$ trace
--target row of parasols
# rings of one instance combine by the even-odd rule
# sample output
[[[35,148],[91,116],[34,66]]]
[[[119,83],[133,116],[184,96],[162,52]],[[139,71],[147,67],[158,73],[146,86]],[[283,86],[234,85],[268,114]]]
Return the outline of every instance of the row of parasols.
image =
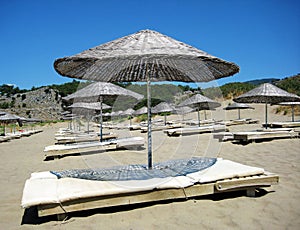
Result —
[[[155,31],[151,30],[141,30],[136,33],[117,39],[87,50],[72,56],[57,59],[54,63],[54,68],[60,75],[80,79],[102,82],[147,82],[148,134],[148,168],[152,168],[152,147],[151,124],[151,81],[158,81],[202,82],[207,82],[225,77],[231,76],[239,72],[239,66],[234,63],[226,61],[211,55],[203,51]],[[300,101],[300,97],[285,92],[282,96],[275,89],[275,92],[266,91],[272,86],[265,85],[261,88],[259,88],[254,96],[246,95],[236,98],[236,102],[248,103],[244,101],[259,103],[290,102]]]
[[[18,123],[19,126],[22,126],[24,122],[25,123],[32,123],[41,122],[41,120],[39,119],[27,118],[23,117],[13,114],[5,112],[0,111],[0,124],[2,124],[4,129],[2,135],[5,135],[5,128],[6,124],[13,123]]]
[[[90,110],[100,110],[100,137],[102,137],[102,116],[126,116],[146,114],[148,113],[148,109],[144,107],[135,111],[130,108],[125,111],[120,111],[102,114],[102,110],[112,108],[102,102],[103,97],[109,97],[121,95],[131,96],[137,99],[143,98],[143,96],[131,91],[110,83],[97,82],[91,84],[84,88],[64,98],[66,100],[99,98],[100,102],[94,102],[90,103],[86,102],[77,102],[68,107],[73,108],[78,108]],[[267,104],[269,103],[283,105],[292,105],[292,121],[294,121],[294,106],[300,104],[300,102],[279,102],[281,101],[280,97],[297,97],[297,96],[289,93],[271,84],[266,83],[234,99],[236,101],[262,103],[266,103],[266,128],[267,126]],[[177,108],[165,102],[162,102],[151,109],[153,114],[170,112],[180,114],[188,113],[196,109],[198,113],[198,123],[200,127],[200,110],[213,110],[221,105],[220,103],[212,100],[200,94],[196,94],[179,104]],[[238,109],[238,119],[240,119],[240,109],[253,109],[253,107],[243,103],[238,103],[234,102],[223,109],[228,110]],[[166,114],[164,122],[166,126]],[[193,109],[189,106],[193,106]],[[206,118],[206,112],[205,114],[205,120]]]

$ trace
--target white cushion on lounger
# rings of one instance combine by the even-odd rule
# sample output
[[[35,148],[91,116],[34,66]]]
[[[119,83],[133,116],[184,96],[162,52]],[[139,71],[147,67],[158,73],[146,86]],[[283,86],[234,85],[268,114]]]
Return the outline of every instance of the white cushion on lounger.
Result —
[[[222,179],[245,176],[255,175],[264,173],[264,169],[249,166],[230,161],[228,160],[218,159],[216,163],[207,169],[184,176],[161,178],[154,178],[147,180],[114,181],[99,181],[70,178],[64,178],[58,179],[49,172],[33,173],[31,178],[26,181],[23,193],[21,206],[25,208],[41,204],[53,203],[57,203],[78,198],[93,197],[98,196],[145,191],[156,189],[179,188],[190,186],[197,182],[203,183],[216,181]]]

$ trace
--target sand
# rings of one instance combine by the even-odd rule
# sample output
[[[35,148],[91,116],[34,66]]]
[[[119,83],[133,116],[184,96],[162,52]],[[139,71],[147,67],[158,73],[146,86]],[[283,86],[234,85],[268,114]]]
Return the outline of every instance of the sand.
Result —
[[[208,134],[195,135],[183,137],[168,137],[161,132],[154,132],[153,137],[153,161],[158,161],[195,156],[207,156],[220,157],[253,166],[261,167],[280,176],[280,183],[259,192],[258,196],[254,198],[246,197],[243,192],[201,197],[184,201],[164,202],[106,209],[73,213],[66,222],[58,222],[52,217],[38,219],[33,213],[25,213],[20,206],[24,184],[32,172],[92,167],[94,166],[105,167],[118,164],[139,163],[147,163],[146,149],[139,151],[131,150],[65,157],[58,160],[44,161],[43,150],[45,146],[55,144],[54,133],[61,127],[66,127],[68,123],[59,123],[42,127],[43,132],[29,137],[25,137],[5,143],[0,143],[0,151],[1,157],[0,168],[1,172],[0,176],[1,188],[0,229],[300,229],[300,158],[299,151],[300,143],[299,139],[283,139],[245,145],[232,144],[231,142],[219,143]],[[242,117],[264,120],[264,105],[254,105],[255,110],[240,111]],[[246,130],[253,130],[261,127],[261,123],[252,125],[242,125],[229,127],[231,131]],[[270,121],[288,121],[291,117],[276,115],[272,111],[269,113]],[[118,130],[119,136],[133,135],[146,137],[147,134],[143,134],[138,131],[131,132]],[[238,111],[226,111],[226,119],[236,118]],[[196,118],[196,114],[190,114],[186,118]],[[219,115],[214,112],[210,116],[215,117]]]

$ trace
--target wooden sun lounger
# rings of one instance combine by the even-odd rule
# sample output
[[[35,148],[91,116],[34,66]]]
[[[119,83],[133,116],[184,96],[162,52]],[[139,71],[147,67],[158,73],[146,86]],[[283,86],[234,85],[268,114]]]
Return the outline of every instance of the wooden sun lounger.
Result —
[[[193,127],[184,128],[180,128],[164,130],[164,134],[165,133],[169,136],[176,136],[183,135],[196,134],[208,132],[221,132],[227,130],[226,126],[222,125],[211,125],[207,126]]]
[[[299,133],[292,130],[293,131],[284,131],[286,130],[277,131],[271,130],[273,131],[257,131],[243,132],[239,132],[233,133],[234,138],[233,136],[234,141],[237,141],[246,143],[254,141],[265,140],[281,138],[295,138],[299,136]]]
[[[296,121],[298,122],[276,122],[270,123],[269,122],[268,127],[275,128],[289,128],[300,127],[300,121]],[[265,124],[263,124],[263,127],[265,127]]]
[[[131,137],[129,138],[123,138],[101,142],[86,142],[78,144],[58,145],[54,145],[45,147],[44,151],[45,155],[45,159],[52,158],[58,158],[62,156],[82,153],[86,152],[97,151],[111,150],[115,149],[132,148],[138,148],[143,146],[144,144],[144,138],[142,137]]]
[[[12,139],[10,138],[12,137],[6,136],[1,136],[0,138],[0,142],[6,142]]]
[[[217,122],[218,124],[222,124],[228,126],[236,125],[249,124],[254,124],[259,122],[259,120],[247,119],[234,119],[236,120],[225,121]]]
[[[213,134],[213,138],[217,139],[220,141],[218,142],[233,140],[234,138],[234,136],[232,132],[219,132],[221,133],[217,133]]]
[[[254,197],[256,188],[269,187],[279,182],[279,176],[274,174],[267,173],[260,175],[252,176],[228,179],[202,184],[196,184],[192,186],[184,188],[175,188],[158,190],[154,190],[130,193],[103,196],[86,198],[81,198],[59,203],[37,205],[38,215],[39,217],[53,215],[57,215],[58,220],[63,220],[67,217],[68,213],[99,208],[103,208],[117,206],[163,201],[166,200],[185,199],[207,195],[236,191],[246,191],[247,196]]]
[[[65,136],[57,137],[55,138],[57,142],[55,143],[60,144],[66,144],[75,143],[86,142],[99,141],[100,139],[100,137],[95,135],[91,136],[92,135],[83,135],[79,136]],[[117,138],[117,135],[113,134],[106,134],[108,135],[103,135],[102,138],[104,140],[114,139]]]
[[[211,125],[216,123],[216,121],[212,119],[208,119],[210,120],[202,120],[200,121],[200,125]],[[198,125],[199,125],[199,122],[195,120],[185,120],[187,121],[182,121],[184,124],[193,126]]]
[[[151,127],[151,131],[160,131],[170,129],[179,128],[183,126],[180,124],[172,124],[174,125],[169,125],[153,126]],[[148,127],[141,127],[141,132],[144,133],[148,132]]]

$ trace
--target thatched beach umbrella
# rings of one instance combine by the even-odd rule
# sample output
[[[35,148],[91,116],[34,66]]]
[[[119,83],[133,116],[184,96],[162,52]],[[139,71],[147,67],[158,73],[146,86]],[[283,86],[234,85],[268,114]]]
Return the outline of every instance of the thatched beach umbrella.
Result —
[[[132,116],[135,111],[136,110],[134,110],[131,108],[128,109],[122,112],[124,113],[120,114],[124,116],[129,116],[130,124],[131,127],[132,123]]]
[[[133,115],[138,115],[147,114],[148,112],[147,106],[146,108],[145,106],[133,112]]]
[[[103,110],[111,108],[111,107],[103,103],[99,102],[89,102],[91,103],[83,102],[77,102],[69,106],[69,108],[76,108],[83,109],[88,111],[87,118],[87,131],[89,134],[89,122],[91,118],[89,115],[89,110]]]
[[[291,102],[300,101],[300,97],[294,94],[288,93],[288,92],[277,87],[269,83],[265,83],[253,89],[246,93],[241,95],[233,100],[236,102],[241,103],[264,103],[265,105],[265,126],[267,129],[268,123],[267,108],[267,104],[271,104],[283,102]]]
[[[8,113],[4,113],[6,114],[0,116],[0,123],[3,123],[4,125],[4,136],[5,134],[5,129],[6,124],[17,122],[20,124],[21,124],[21,117],[18,116],[13,114]]]
[[[242,119],[240,117],[240,110],[243,109],[254,109],[254,108],[246,104],[242,103],[237,103],[235,102],[231,104],[224,108],[222,109],[227,110],[238,110],[238,119]]]
[[[162,102],[160,103],[154,107],[152,109],[153,113],[160,113],[173,112],[175,111],[175,107],[166,102]],[[166,126],[166,114],[164,114],[164,123]]]
[[[143,30],[138,32],[87,50],[73,56],[57,59],[54,63],[54,67],[60,75],[73,78],[84,79],[107,82],[135,82],[142,81],[147,82],[148,132],[148,168],[152,168],[152,147],[151,124],[151,81],[171,81],[194,82],[205,82],[233,75],[239,71],[239,67],[233,63],[225,61],[193,47],[152,30]]]
[[[221,104],[206,97],[200,94],[197,94],[193,96],[180,103],[179,106],[188,106],[190,105],[196,107],[198,112],[198,124],[200,127],[200,110],[212,110],[216,108],[221,106]],[[205,115],[205,120],[206,118],[206,113]]]
[[[181,107],[176,107],[175,110],[176,108],[176,113],[182,115],[182,120],[184,120],[184,115],[193,111],[194,111],[194,109],[188,106],[183,106]]]
[[[292,110],[292,122],[296,121],[294,119],[294,108],[296,105],[300,105],[300,102],[280,102],[282,103],[278,103],[278,105],[289,106],[291,106]]]
[[[103,104],[103,97],[116,97],[121,95],[124,96],[128,96],[133,97],[139,100],[143,98],[143,97],[144,96],[134,92],[121,87],[114,84],[103,82],[95,82],[79,90],[74,93],[63,98],[65,100],[79,99],[84,99],[93,98],[100,102],[100,141],[102,142],[102,112],[103,108],[101,108],[101,104]]]

